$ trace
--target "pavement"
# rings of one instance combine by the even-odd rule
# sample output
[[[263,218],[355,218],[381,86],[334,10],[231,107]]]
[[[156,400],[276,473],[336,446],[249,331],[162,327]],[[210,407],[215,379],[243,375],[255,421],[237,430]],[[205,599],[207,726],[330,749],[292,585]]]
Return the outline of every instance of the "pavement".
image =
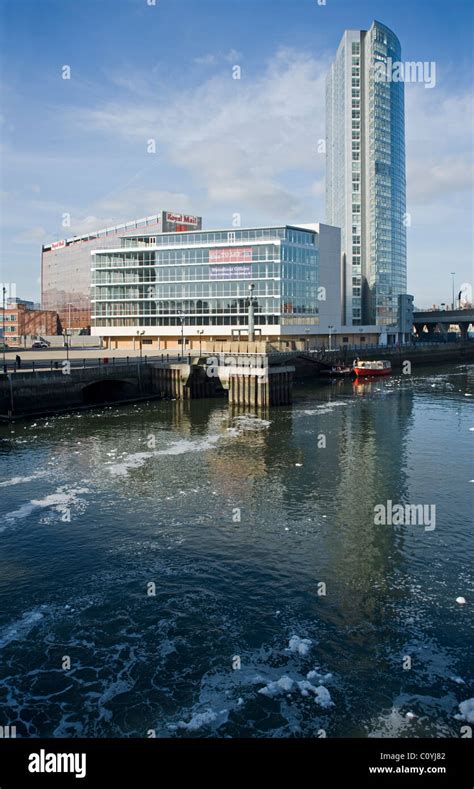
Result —
[[[111,366],[115,358],[116,363],[126,359],[140,359],[140,350],[115,350],[111,351],[106,349],[89,347],[84,349],[69,349],[69,355],[65,348],[55,348],[28,350],[15,349],[5,352],[5,363],[7,367],[7,372],[27,372],[33,369],[40,370],[57,369],[56,364],[60,369],[64,361],[69,360],[72,367],[92,367],[104,363],[105,358]],[[161,353],[155,350],[150,353],[142,353],[143,364],[146,357],[155,361],[161,360]],[[170,350],[168,354],[170,360],[178,358],[179,351]],[[4,366],[3,355],[0,351],[0,374]],[[17,368],[15,359],[18,354],[21,359],[21,367]],[[167,358],[166,352],[163,358]]]

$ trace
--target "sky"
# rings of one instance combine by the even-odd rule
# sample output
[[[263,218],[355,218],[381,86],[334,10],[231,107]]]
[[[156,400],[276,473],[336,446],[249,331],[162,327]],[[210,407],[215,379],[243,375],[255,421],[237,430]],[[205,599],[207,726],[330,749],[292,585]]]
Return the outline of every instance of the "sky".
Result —
[[[407,162],[408,288],[420,308],[451,301],[452,271],[457,288],[472,281],[473,239],[473,3],[469,0],[213,0],[0,0],[0,191],[0,282],[15,283],[18,297],[40,300],[40,245],[170,209],[203,216],[203,228],[229,227],[238,213],[244,226],[325,221],[325,162],[317,142],[325,136],[325,77],[345,29],[368,29],[374,18],[392,28],[402,43],[402,60],[435,62],[437,83],[430,89],[419,83],[405,84]]]

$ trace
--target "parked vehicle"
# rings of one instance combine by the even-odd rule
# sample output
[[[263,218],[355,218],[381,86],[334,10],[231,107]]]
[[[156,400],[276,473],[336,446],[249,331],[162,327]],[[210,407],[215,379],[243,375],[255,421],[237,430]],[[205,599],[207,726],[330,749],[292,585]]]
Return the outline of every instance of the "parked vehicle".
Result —
[[[41,341],[36,341],[32,343],[32,349],[45,349],[49,347],[49,343],[45,342],[47,341],[39,340]]]

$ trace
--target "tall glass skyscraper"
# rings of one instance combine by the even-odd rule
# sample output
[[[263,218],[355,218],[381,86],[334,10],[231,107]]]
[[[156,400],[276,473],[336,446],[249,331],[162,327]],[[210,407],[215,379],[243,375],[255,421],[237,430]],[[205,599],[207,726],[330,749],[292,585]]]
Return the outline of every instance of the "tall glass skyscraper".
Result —
[[[339,226],[342,232],[344,324],[349,325],[374,324],[385,326],[396,324],[398,295],[406,293],[406,184],[405,159],[404,83],[391,78],[391,65],[401,61],[401,45],[395,33],[375,20],[369,30],[345,30],[327,78],[326,93],[326,218],[329,225]]]

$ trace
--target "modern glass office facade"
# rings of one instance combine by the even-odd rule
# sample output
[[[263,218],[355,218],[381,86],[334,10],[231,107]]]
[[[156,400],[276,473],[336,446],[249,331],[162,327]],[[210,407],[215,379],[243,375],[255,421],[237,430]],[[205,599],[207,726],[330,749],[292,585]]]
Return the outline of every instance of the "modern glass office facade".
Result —
[[[290,226],[172,233],[153,236],[141,234],[122,239],[120,249],[98,250],[92,254],[92,333],[107,337],[133,338],[139,330],[144,330],[146,337],[155,340],[178,337],[184,321],[187,335],[199,336],[198,328],[206,337],[225,338],[246,333],[250,292],[254,301],[255,327],[262,338],[286,333],[295,334],[318,324],[319,245],[317,232]]]
[[[344,273],[344,322],[348,325],[373,324],[389,327],[397,322],[397,296],[406,292],[406,228],[405,223],[406,201],[404,100],[404,82],[380,79],[379,65],[401,61],[401,46],[395,34],[381,23],[374,21],[369,31],[351,30],[345,32],[327,78],[326,93],[327,142],[326,155],[326,210],[328,223],[341,227],[341,237]]]

